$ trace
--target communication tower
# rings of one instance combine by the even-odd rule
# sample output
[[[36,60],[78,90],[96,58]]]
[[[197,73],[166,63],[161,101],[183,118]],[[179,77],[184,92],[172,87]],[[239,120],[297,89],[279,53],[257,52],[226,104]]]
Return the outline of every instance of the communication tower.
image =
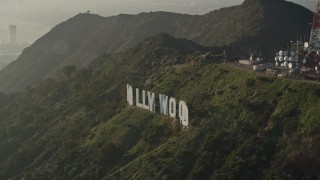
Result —
[[[316,52],[320,51],[320,4],[319,0],[317,0],[316,11],[314,14],[314,16],[312,26],[310,37],[308,52],[308,54],[313,53],[311,52]]]
[[[306,43],[305,46],[308,50],[306,55],[302,62],[303,62],[303,66],[301,70],[303,76],[305,77],[314,78],[319,80],[320,78],[320,73],[319,69],[320,65],[320,1],[318,0],[317,0],[316,5],[316,11],[315,11],[312,25],[309,43]]]

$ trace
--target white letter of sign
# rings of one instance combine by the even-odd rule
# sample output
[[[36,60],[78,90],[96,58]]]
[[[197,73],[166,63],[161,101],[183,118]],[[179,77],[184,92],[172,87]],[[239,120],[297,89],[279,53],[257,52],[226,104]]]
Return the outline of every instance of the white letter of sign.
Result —
[[[155,93],[147,92],[148,94],[148,99],[149,109],[150,111],[155,113]]]
[[[171,118],[176,118],[176,100],[174,98],[170,98],[169,103],[169,114]]]
[[[130,104],[128,105],[133,105],[133,90],[131,85],[127,84],[127,102]]]
[[[160,94],[159,95],[160,109],[160,113],[167,115],[168,113],[168,96],[167,96]]]
[[[143,108],[149,110],[150,108],[149,109],[149,105],[146,104],[146,94],[145,90],[142,91],[143,97]]]
[[[189,124],[189,113],[188,108],[185,102],[184,101],[180,101],[179,106],[179,115],[180,121],[183,126],[188,126]]]
[[[139,99],[139,90],[140,89],[136,88],[136,105],[137,107],[141,107],[142,109],[143,105],[139,102],[140,97]]]

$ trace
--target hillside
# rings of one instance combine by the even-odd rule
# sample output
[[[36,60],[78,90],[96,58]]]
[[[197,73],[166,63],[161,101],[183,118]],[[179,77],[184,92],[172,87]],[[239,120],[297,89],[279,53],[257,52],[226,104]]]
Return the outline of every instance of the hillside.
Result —
[[[204,15],[190,15],[165,12],[157,12],[143,13],[136,15],[129,15],[121,14],[117,16],[109,17],[104,18],[96,15],[86,14],[80,14],[61,24],[52,29],[49,33],[41,38],[34,44],[23,52],[19,59],[0,72],[0,92],[17,92],[25,90],[29,86],[35,84],[45,77],[50,77],[55,76],[58,71],[68,64],[76,65],[78,67],[84,67],[105,52],[110,53],[122,51],[132,47],[146,38],[161,32],[165,32],[179,38],[186,38],[204,46],[216,47],[222,50],[226,49],[230,54],[248,57],[248,49],[255,49],[262,50],[266,56],[273,56],[274,52],[282,47],[286,48],[288,42],[295,39],[297,34],[303,35],[309,34],[310,28],[309,24],[312,19],[312,13],[308,10],[298,5],[282,0],[245,0],[242,5],[220,9]]]
[[[147,39],[133,48],[118,54],[106,54],[95,61],[91,70],[77,69],[73,66],[67,66],[59,74],[59,79],[47,79],[24,93],[9,96],[0,95],[0,179],[173,179],[316,179],[320,177],[320,131],[320,114],[318,110],[320,99],[320,85],[262,76],[253,72],[241,71],[229,64],[216,63],[219,59],[211,58],[204,64],[192,64],[191,62],[206,53],[206,49],[188,40],[176,39],[166,34],[162,34]],[[126,87],[127,83],[139,88],[185,100],[190,108],[190,125],[184,129],[179,122],[158,113],[154,114],[142,109],[126,105]]]

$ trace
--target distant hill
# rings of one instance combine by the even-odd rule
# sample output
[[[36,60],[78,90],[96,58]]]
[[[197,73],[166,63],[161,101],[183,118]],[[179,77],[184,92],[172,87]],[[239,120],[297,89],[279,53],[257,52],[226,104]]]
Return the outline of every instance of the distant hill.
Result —
[[[57,74],[59,78],[42,81],[36,86],[23,93],[7,96],[0,93],[0,179],[179,179],[268,179],[318,179],[320,175],[320,121],[320,88],[319,84],[302,82],[263,76],[254,72],[242,71],[229,64],[215,63],[220,59],[209,58],[209,63],[201,64],[193,64],[190,60],[202,57],[211,57],[203,47],[185,39],[177,39],[167,34],[162,34],[147,39],[129,50],[116,54],[105,54],[92,63],[93,69],[77,69],[73,66],[67,66]],[[126,87],[127,83],[139,88],[185,100],[189,107],[190,125],[184,129],[178,121],[158,113],[154,114],[143,109],[126,105]]]
[[[19,54],[0,54],[0,62],[7,65],[8,64],[12,62],[18,58],[19,56]]]
[[[96,15],[81,14],[62,23],[55,27],[48,33],[39,39],[33,44],[25,49],[16,61],[12,62],[4,69],[0,73],[0,81],[1,83],[0,88],[2,92],[15,92],[24,90],[29,86],[35,84],[41,80],[49,73],[58,67],[62,63],[68,59],[76,50],[80,48],[98,24],[105,19]],[[92,58],[99,57],[96,56]]]
[[[309,34],[310,28],[310,23],[312,19],[312,13],[307,9],[295,4],[281,0],[245,0],[242,5],[217,10],[204,15],[191,15],[162,12],[157,12],[143,13],[136,15],[121,15],[104,18],[96,15],[86,14],[80,14],[61,24],[52,29],[49,33],[41,38],[30,47],[25,50],[18,60],[0,72],[0,92],[15,92],[25,90],[27,86],[33,85],[38,82],[43,78],[53,76],[66,65],[71,64],[75,65],[79,67],[84,67],[93,60],[105,52],[109,53],[122,51],[131,47],[147,38],[160,32],[165,32],[180,38],[186,38],[205,46],[215,47],[222,50],[226,49],[232,54],[239,56],[248,56],[249,49],[256,49],[261,50],[267,55],[271,56],[277,50],[281,48],[286,48],[288,42],[295,39],[297,35]]]
[[[2,62],[0,62],[0,69],[1,71],[4,67],[5,69],[6,64]]]

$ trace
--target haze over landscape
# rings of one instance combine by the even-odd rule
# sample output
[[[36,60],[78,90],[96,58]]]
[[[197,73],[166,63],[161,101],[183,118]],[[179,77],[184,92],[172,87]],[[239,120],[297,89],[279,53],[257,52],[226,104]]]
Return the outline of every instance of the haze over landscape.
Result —
[[[0,179],[151,179],[174,180],[193,179],[320,179],[320,53],[320,24],[314,23],[310,27],[310,22],[320,22],[320,11],[317,17],[310,11],[314,5],[314,1],[299,1],[299,5],[285,0],[150,0],[103,0],[0,0],[0,70],[0,108]],[[307,49],[305,42],[311,37]]]
[[[0,36],[5,42],[9,42],[8,35],[8,25],[13,24],[17,25],[18,39],[20,43],[31,43],[49,31],[53,27],[63,21],[64,21],[81,12],[85,12],[89,10],[91,13],[98,14],[102,16],[110,16],[122,13],[129,14],[136,14],[141,12],[158,11],[166,11],[191,14],[204,14],[216,9],[241,4],[244,0],[230,0],[226,1],[218,0],[143,0],[120,0],[110,0],[106,1],[102,0],[93,0],[89,1],[85,0],[58,0],[54,1],[44,0],[0,0]],[[304,6],[310,9],[314,9],[314,0],[290,0],[296,3]]]

